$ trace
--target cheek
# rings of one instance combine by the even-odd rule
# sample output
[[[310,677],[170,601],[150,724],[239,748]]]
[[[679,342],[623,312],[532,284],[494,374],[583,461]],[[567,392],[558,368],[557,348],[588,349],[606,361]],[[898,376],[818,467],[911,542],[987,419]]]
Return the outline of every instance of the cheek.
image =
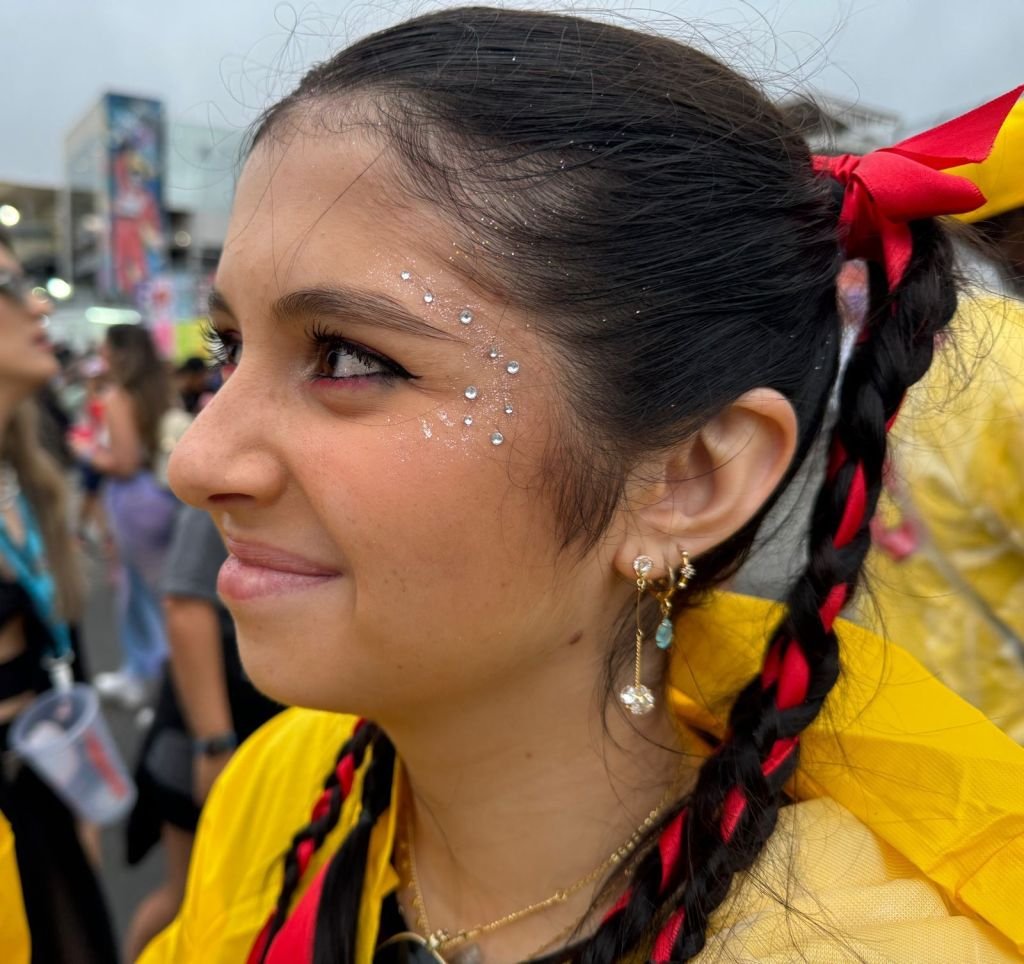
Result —
[[[381,437],[359,450],[359,458],[325,457],[315,479],[315,510],[351,570],[355,591],[356,618],[377,620],[382,624],[416,623],[418,632],[445,632],[444,627],[462,626],[465,632],[480,633],[479,621],[493,620],[495,600],[502,585],[510,589],[510,599],[527,599],[550,582],[557,546],[551,509],[536,488],[519,483],[515,477],[536,474],[511,470],[510,463],[536,462],[525,442],[493,447],[486,438],[476,437],[448,449],[444,437],[427,439],[412,429],[392,438]]]

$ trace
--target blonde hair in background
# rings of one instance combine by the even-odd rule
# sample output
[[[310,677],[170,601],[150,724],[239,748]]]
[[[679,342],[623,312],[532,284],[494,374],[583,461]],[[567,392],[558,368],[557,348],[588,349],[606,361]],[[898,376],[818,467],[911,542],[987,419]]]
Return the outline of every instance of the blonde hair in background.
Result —
[[[15,409],[0,445],[0,458],[7,460],[15,469],[22,489],[36,516],[44,542],[48,563],[56,585],[58,612],[65,620],[74,621],[81,613],[84,596],[84,584],[77,546],[72,538],[68,522],[68,492],[59,466],[38,441],[38,416],[35,402],[27,399]]]

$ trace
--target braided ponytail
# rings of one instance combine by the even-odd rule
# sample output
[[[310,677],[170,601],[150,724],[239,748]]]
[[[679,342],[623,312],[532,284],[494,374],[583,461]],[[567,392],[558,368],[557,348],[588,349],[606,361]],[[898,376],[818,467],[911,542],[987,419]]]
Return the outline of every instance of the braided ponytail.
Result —
[[[378,819],[391,803],[395,755],[394,745],[382,732],[376,731],[372,747],[373,756],[364,778],[360,813],[356,823],[331,861],[325,877],[317,915],[313,956],[313,964],[353,964],[356,960],[357,923],[372,831]]]
[[[313,809],[310,822],[296,833],[284,858],[284,869],[281,887],[273,915],[260,937],[256,958],[261,964],[265,962],[273,939],[286,921],[295,891],[312,857],[338,822],[344,802],[350,791],[355,774],[361,766],[368,748],[378,732],[376,727],[361,720],[356,725],[351,736],[340,749],[335,765],[325,780],[322,792]]]
[[[833,622],[858,587],[870,541],[869,525],[881,490],[889,431],[908,388],[921,379],[931,364],[936,340],[952,318],[957,301],[952,244],[934,220],[913,223],[914,248],[910,266],[896,291],[888,292],[884,270],[871,266],[870,303],[864,330],[851,360],[841,393],[839,416],[832,436],[827,473],[813,512],[808,563],[786,597],[786,613],[769,644],[761,673],[743,689],[730,712],[728,737],[702,767],[693,794],[664,817],[634,873],[632,883],[591,938],[578,947],[572,958],[586,964],[612,964],[654,940],[649,953],[654,964],[692,960],[704,948],[709,918],[725,898],[736,874],[750,868],[775,828],[786,782],[797,766],[800,733],[814,720],[838,677],[841,662]],[[565,956],[552,955],[544,960],[551,964]]]

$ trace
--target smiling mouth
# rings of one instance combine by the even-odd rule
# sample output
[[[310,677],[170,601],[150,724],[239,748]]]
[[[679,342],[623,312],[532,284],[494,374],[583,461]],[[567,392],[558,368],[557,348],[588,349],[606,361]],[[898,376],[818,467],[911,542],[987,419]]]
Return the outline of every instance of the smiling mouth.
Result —
[[[278,548],[261,544],[243,542],[226,536],[225,543],[230,555],[221,568],[218,578],[218,591],[225,599],[242,602],[275,597],[313,590],[342,576],[340,571]]]

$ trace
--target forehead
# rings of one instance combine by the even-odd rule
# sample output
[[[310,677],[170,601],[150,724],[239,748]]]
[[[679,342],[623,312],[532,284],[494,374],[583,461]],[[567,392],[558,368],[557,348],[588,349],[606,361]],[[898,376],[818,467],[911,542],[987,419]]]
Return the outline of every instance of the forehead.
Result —
[[[399,186],[396,163],[390,151],[358,131],[341,134],[291,132],[286,140],[271,135],[254,148],[240,179],[222,263],[223,272],[232,272],[239,260],[248,266],[259,260],[263,271],[271,261],[276,284],[282,288],[348,272],[366,273],[376,266],[401,262],[424,276],[427,262],[433,272],[444,273],[454,267],[455,233],[428,203],[408,197]]]

